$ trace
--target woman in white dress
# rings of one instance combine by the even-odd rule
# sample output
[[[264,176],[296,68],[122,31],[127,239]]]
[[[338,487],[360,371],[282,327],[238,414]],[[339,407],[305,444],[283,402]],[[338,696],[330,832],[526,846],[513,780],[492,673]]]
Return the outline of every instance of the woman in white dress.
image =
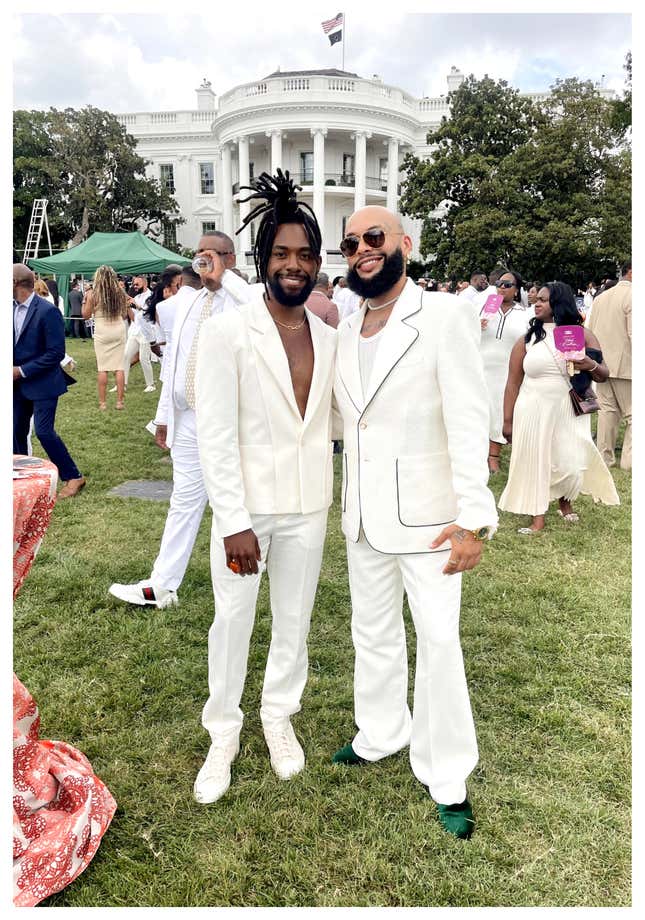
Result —
[[[530,322],[528,332],[513,347],[504,399],[504,435],[512,445],[509,479],[498,503],[501,510],[533,516],[531,526],[518,529],[518,533],[530,535],[543,531],[549,503],[558,498],[560,515],[568,522],[575,523],[579,517],[573,512],[572,503],[580,492],[593,495],[594,500],[610,505],[620,504],[612,477],[592,439],[589,415],[575,416],[569,394],[570,384],[565,361],[555,349],[553,331],[556,325],[582,325],[571,287],[560,282],[550,282],[540,289],[535,306],[535,316]],[[576,389],[588,386],[591,380],[604,381],[609,375],[596,337],[585,328],[586,356],[572,363],[580,374],[576,382]]]
[[[489,400],[489,447],[488,466],[491,474],[498,472],[501,450],[506,441],[502,433],[503,421],[503,400],[511,351],[518,338],[526,333],[533,310],[523,306],[520,299],[522,280],[515,271],[508,271],[503,273],[497,282],[497,293],[503,295],[503,300],[496,314],[483,314],[483,304],[480,312],[481,334],[481,351]]]

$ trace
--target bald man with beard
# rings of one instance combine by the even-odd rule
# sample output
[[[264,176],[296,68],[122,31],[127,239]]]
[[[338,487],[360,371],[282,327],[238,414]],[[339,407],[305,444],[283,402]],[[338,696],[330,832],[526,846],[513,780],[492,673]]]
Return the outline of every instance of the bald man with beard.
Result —
[[[471,306],[450,293],[425,292],[405,275],[412,244],[397,215],[382,207],[370,206],[353,213],[340,246],[348,262],[347,285],[365,300],[360,310],[339,324],[334,396],[344,424],[342,527],[346,537],[352,606],[352,634],[355,650],[355,719],[359,733],[332,758],[336,764],[364,765],[393,754],[409,745],[412,771],[429,790],[444,829],[458,837],[469,838],[475,825],[465,781],[477,763],[478,753],[459,637],[461,574],[479,564],[484,543],[498,525],[494,499],[487,486],[488,409],[479,340],[479,321]],[[402,607],[406,591],[418,641],[413,714],[407,704],[408,670]]]

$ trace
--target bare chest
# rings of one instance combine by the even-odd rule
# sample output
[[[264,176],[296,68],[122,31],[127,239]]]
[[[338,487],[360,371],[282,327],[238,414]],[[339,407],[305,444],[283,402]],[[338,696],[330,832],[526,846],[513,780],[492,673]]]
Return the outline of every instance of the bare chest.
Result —
[[[278,329],[287,358],[294,394],[301,415],[304,419],[313,375],[314,363],[314,353],[309,326],[305,323],[301,330],[294,331]]]

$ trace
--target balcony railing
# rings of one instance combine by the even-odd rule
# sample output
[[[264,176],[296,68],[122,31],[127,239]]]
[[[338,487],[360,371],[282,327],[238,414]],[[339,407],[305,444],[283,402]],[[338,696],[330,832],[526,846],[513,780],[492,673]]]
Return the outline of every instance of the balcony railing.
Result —
[[[324,187],[355,188],[355,174],[345,173],[324,173]],[[387,180],[375,177],[367,176],[365,182],[365,189],[386,192],[388,185]],[[296,183],[303,187],[311,187],[314,183],[314,178],[312,172],[309,171],[305,172],[301,172],[298,176],[294,176]],[[237,195],[240,189],[240,184],[237,182],[232,185],[232,194]],[[397,183],[397,194],[401,194],[401,185]]]

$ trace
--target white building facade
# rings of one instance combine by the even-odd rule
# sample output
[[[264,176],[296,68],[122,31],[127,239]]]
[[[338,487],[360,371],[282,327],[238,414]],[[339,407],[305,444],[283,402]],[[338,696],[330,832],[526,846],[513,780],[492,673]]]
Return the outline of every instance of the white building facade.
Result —
[[[403,158],[408,151],[422,158],[432,154],[425,137],[449,114],[446,96],[418,99],[399,88],[384,84],[378,76],[368,79],[336,69],[273,73],[261,81],[238,86],[218,98],[207,81],[197,89],[197,108],[192,110],[122,114],[117,117],[136,141],[139,154],[150,162],[148,174],[157,178],[173,192],[186,223],[177,228],[175,241],[170,227],[163,231],[165,245],[195,248],[202,233],[221,229],[235,241],[238,268],[253,274],[254,227],[235,234],[251,204],[238,201],[249,194],[238,190],[263,171],[287,170],[303,190],[298,195],[315,210],[323,236],[323,269],[333,276],[343,273],[345,263],[338,247],[345,231],[345,222],[354,210],[366,204],[378,204],[397,211]],[[414,242],[413,258],[418,258],[420,222],[402,219]],[[457,88],[465,78],[454,66],[447,78],[447,92]]]

